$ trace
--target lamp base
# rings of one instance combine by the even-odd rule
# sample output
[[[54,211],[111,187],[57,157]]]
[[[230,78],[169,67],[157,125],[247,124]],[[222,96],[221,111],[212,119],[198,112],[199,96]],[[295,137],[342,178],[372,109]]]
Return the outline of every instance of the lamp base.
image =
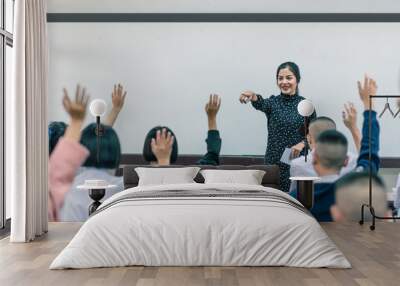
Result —
[[[100,200],[104,197],[106,189],[89,189],[89,197],[95,201],[90,205],[88,210],[89,212],[89,216],[97,210],[97,209],[101,204]]]
[[[314,200],[314,182],[311,180],[301,180],[297,181],[297,200],[301,202],[303,206],[310,210],[313,206]]]
[[[304,207],[310,210],[313,206],[314,202],[314,181],[321,179],[318,177],[290,177],[290,180],[295,181],[296,181],[297,187],[297,195],[296,199],[303,204]]]

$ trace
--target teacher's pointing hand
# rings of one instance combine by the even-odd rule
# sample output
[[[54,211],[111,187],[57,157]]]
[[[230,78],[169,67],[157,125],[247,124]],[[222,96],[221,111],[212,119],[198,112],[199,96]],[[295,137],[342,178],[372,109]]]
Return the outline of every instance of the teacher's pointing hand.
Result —
[[[244,104],[249,103],[247,102],[252,101],[254,102],[258,100],[257,95],[252,91],[243,91],[240,96],[239,101]]]

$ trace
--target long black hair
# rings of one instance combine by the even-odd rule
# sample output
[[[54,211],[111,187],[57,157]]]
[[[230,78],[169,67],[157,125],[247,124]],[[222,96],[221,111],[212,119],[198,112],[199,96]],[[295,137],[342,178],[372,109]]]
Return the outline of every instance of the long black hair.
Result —
[[[157,162],[157,159],[152,151],[151,146],[151,142],[154,137],[154,139],[156,138],[156,134],[158,130],[162,131],[165,128],[168,133],[169,131],[173,137],[174,135],[174,140],[172,148],[172,150],[170,158],[170,162],[171,164],[176,162],[178,155],[178,146],[177,139],[175,135],[171,129],[165,126],[157,126],[153,128],[147,133],[147,134],[145,138],[143,149],[143,156],[145,161],[150,162]]]
[[[280,70],[287,68],[293,73],[295,77],[297,82],[296,92],[297,94],[299,90],[298,87],[299,82],[300,84],[301,77],[300,70],[297,64],[289,61],[290,62],[285,62],[279,65],[277,69],[276,76],[276,80],[278,80],[278,78]]]

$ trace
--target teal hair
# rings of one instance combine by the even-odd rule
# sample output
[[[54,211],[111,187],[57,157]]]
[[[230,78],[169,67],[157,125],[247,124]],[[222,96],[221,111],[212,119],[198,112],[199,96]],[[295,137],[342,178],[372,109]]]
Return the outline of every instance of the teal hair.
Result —
[[[59,121],[52,121],[48,126],[49,149],[49,155],[52,153],[59,140],[62,136],[64,136],[65,131],[68,126],[66,123]]]
[[[114,169],[118,167],[120,162],[121,156],[121,148],[119,139],[116,132],[112,127],[105,125],[101,125],[102,131],[102,136],[99,137],[99,149],[100,159],[97,163],[97,148],[96,123],[91,123],[83,130],[80,142],[88,149],[90,153],[89,156],[83,165],[85,167],[93,167],[105,169]]]

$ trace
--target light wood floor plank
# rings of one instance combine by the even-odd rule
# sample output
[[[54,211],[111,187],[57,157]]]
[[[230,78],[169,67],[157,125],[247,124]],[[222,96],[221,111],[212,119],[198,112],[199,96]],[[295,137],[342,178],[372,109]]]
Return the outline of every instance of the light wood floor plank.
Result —
[[[50,271],[48,267],[57,254],[62,250],[80,228],[81,224],[73,223],[52,223],[48,234],[29,244],[10,244],[7,239],[0,240],[0,286],[39,285],[63,285],[67,286],[82,285],[86,286],[97,285],[176,286],[186,285],[201,286],[264,286],[268,285],[311,286],[330,285],[363,286],[398,286],[400,269],[400,223],[380,222],[374,232],[370,231],[367,225],[326,223],[322,225],[329,236],[343,252],[352,264],[353,269],[317,269],[278,267],[147,267],[139,266],[95,269]]]

